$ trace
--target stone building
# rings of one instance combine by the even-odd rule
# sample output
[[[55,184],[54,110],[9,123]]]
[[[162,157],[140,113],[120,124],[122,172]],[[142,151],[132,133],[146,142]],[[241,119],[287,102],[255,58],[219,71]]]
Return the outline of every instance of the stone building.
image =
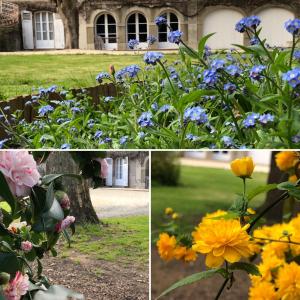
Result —
[[[217,32],[208,43],[213,49],[230,48],[232,44],[247,44],[247,37],[233,30],[235,23],[244,16],[255,14],[261,17],[263,26],[262,35],[267,38],[270,45],[289,46],[291,37],[284,29],[283,25],[286,20],[296,17],[300,17],[300,0],[149,0],[2,0],[4,4],[8,1],[18,5],[20,14],[19,21],[10,27],[0,28],[0,50],[41,49],[58,49],[69,48],[92,49],[126,50],[128,40],[134,38],[140,41],[140,48],[148,48],[147,38],[150,34],[156,36],[159,40],[150,48],[155,49],[167,49],[174,48],[174,44],[168,43],[167,38],[168,28],[163,26],[159,28],[154,24],[155,17],[162,15],[166,16],[170,25],[174,29],[180,29],[183,33],[183,40],[193,47],[197,47],[197,43],[200,37],[212,32]]]
[[[125,151],[117,151],[115,152],[108,152],[106,160],[108,164],[108,175],[106,179],[106,186],[117,187],[125,187],[137,189],[149,189],[149,152],[133,151],[129,152]]]

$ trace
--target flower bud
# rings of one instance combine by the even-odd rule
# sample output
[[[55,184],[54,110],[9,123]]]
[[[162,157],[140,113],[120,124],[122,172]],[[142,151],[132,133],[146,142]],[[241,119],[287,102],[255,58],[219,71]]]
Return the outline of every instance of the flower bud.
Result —
[[[253,172],[255,166],[251,157],[242,157],[244,158],[236,159],[231,162],[231,169],[234,174],[238,177],[245,178],[250,178]]]
[[[172,213],[174,212],[172,208],[168,207],[165,209],[165,214],[168,215],[174,214]]]
[[[2,272],[0,274],[0,285],[5,285],[9,282],[10,278],[10,275],[8,273]]]
[[[70,208],[70,200],[68,196],[64,191],[59,190],[55,192],[55,197],[60,204],[63,210],[69,210]]]
[[[109,72],[112,76],[113,75],[115,74],[115,70],[114,65],[110,65],[109,68]]]
[[[32,246],[33,247],[31,242],[29,241],[25,241],[21,242],[21,249],[25,252],[30,252],[32,250]]]

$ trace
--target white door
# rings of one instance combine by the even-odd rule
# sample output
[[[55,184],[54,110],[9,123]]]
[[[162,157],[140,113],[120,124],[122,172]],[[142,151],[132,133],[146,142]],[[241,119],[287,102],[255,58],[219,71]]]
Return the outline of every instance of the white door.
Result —
[[[64,49],[65,47],[65,40],[64,29],[64,25],[62,20],[59,14],[54,14],[54,33],[55,49]]]
[[[108,14],[103,14],[98,17],[96,21],[96,31],[95,29],[96,34],[96,38],[101,38],[104,46],[104,50],[117,50],[117,40],[116,23],[115,19],[112,15]]]
[[[23,43],[23,47],[25,50],[34,49],[33,32],[32,13],[29,11],[23,11],[21,12],[22,26],[22,31]]]
[[[148,29],[146,17],[143,14],[139,13],[135,13],[130,16],[129,17],[127,21],[127,42],[132,39],[135,39],[139,41],[139,45],[138,45],[137,49],[144,49],[148,48],[148,44],[147,40],[148,34]]]
[[[113,159],[111,158],[106,158],[106,161],[108,165],[108,171],[106,179],[106,186],[112,186],[113,184]]]
[[[54,40],[54,20],[53,13],[49,12],[37,12],[35,15],[35,32],[36,48],[39,49],[50,49],[55,47]]]
[[[168,35],[170,32],[170,28],[165,24],[158,26],[158,45],[160,49],[164,49],[177,48],[179,47],[174,43],[170,43],[168,40]],[[179,29],[179,25],[178,18],[174,13],[168,12],[162,15],[162,16],[167,19],[167,23],[171,28],[174,31]]]
[[[115,161],[115,185],[117,186],[121,186],[123,187],[128,186],[128,157],[124,157],[126,158],[117,158]]]
[[[123,185],[124,187],[128,187],[128,170],[129,172],[128,165],[128,157],[125,157],[123,160]]]

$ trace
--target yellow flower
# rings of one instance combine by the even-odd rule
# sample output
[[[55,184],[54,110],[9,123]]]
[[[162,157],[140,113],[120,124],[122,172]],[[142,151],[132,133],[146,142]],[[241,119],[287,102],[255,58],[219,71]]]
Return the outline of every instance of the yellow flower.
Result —
[[[176,247],[176,240],[175,236],[170,236],[166,233],[161,233],[159,236],[159,240],[157,241],[157,245],[159,254],[162,259],[167,261],[173,259],[174,257],[174,251]]]
[[[251,209],[253,208],[249,208],[248,207],[247,212],[252,215],[257,213],[254,211],[256,210]]]
[[[297,153],[298,152],[292,151],[283,151],[277,154],[275,159],[277,167],[282,171],[286,171],[294,167],[298,160]]]
[[[173,213],[172,215],[172,219],[175,220],[179,218],[179,214],[177,213]]]
[[[276,281],[276,284],[278,288],[278,294],[280,298],[280,299],[289,300],[299,300],[300,298],[300,266],[294,262],[287,264],[282,268],[279,270],[278,277]]]
[[[261,281],[263,282],[259,282],[257,285],[250,287],[249,292],[249,296],[248,300],[275,300],[279,299],[275,291],[275,289],[274,285],[268,282],[267,282]]]
[[[290,176],[289,177],[289,181],[292,183],[296,183],[298,180],[297,176],[295,174]]]
[[[189,248],[189,250],[188,248],[184,257],[184,259],[186,262],[195,261],[197,258],[197,253],[191,248]]]
[[[242,157],[244,158],[236,159],[231,162],[231,169],[234,174],[239,177],[244,178],[250,178],[253,172],[255,166],[251,157]]]
[[[165,214],[168,215],[174,214],[173,213],[173,209],[171,207],[167,207],[166,209],[165,207]]]
[[[213,268],[221,266],[225,260],[231,263],[237,262],[243,257],[249,257],[252,253],[250,246],[250,237],[246,231],[249,225],[241,227],[239,220],[226,220],[222,219],[220,220],[216,220],[211,223],[203,223],[199,226],[198,231],[199,238],[193,246],[193,250],[200,253],[207,254],[205,263],[208,267]]]
[[[182,259],[186,254],[187,249],[186,248],[185,246],[177,246],[174,250],[174,258],[178,260]]]

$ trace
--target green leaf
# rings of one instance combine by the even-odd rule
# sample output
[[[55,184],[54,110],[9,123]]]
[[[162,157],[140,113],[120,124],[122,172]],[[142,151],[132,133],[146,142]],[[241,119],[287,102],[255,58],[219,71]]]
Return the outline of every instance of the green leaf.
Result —
[[[262,193],[269,192],[267,191],[273,190],[277,188],[277,184],[266,184],[268,185],[259,186],[255,188],[248,192],[247,197],[248,201],[252,200],[253,198]]]
[[[214,33],[210,33],[212,34],[209,34],[200,39],[199,43],[198,44],[198,54],[200,59],[204,58],[203,57],[203,55],[205,47],[207,40],[212,36],[216,34]]]
[[[157,299],[161,298],[161,297],[166,295],[172,291],[180,287],[191,284],[200,280],[212,277],[213,276],[218,273],[225,277],[226,271],[223,269],[217,268],[219,269],[212,269],[207,271],[199,272],[201,273],[196,273],[186,277],[183,279],[177,282],[171,286],[160,295]]]
[[[44,211],[47,211],[52,207],[54,199],[54,182],[52,181],[47,190],[46,195],[46,199]]]
[[[234,270],[241,270],[245,271],[249,274],[258,276],[262,276],[261,275],[259,271],[257,266],[253,264],[244,262],[238,262],[231,264],[229,267],[229,269]]]
[[[15,198],[11,192],[7,182],[1,171],[0,174],[0,187],[1,187],[0,191],[0,195],[10,206],[12,211],[12,215],[14,214],[16,206],[16,202]]]
[[[300,188],[292,183],[290,182],[283,182],[279,184],[278,183],[277,188],[280,190],[284,190],[288,191],[288,194],[293,197],[297,199],[298,200],[300,200]]]
[[[19,261],[17,257],[14,253],[9,253],[1,252],[0,255],[0,272],[4,272],[8,273],[13,276],[14,276],[17,271],[21,269],[21,267]]]

